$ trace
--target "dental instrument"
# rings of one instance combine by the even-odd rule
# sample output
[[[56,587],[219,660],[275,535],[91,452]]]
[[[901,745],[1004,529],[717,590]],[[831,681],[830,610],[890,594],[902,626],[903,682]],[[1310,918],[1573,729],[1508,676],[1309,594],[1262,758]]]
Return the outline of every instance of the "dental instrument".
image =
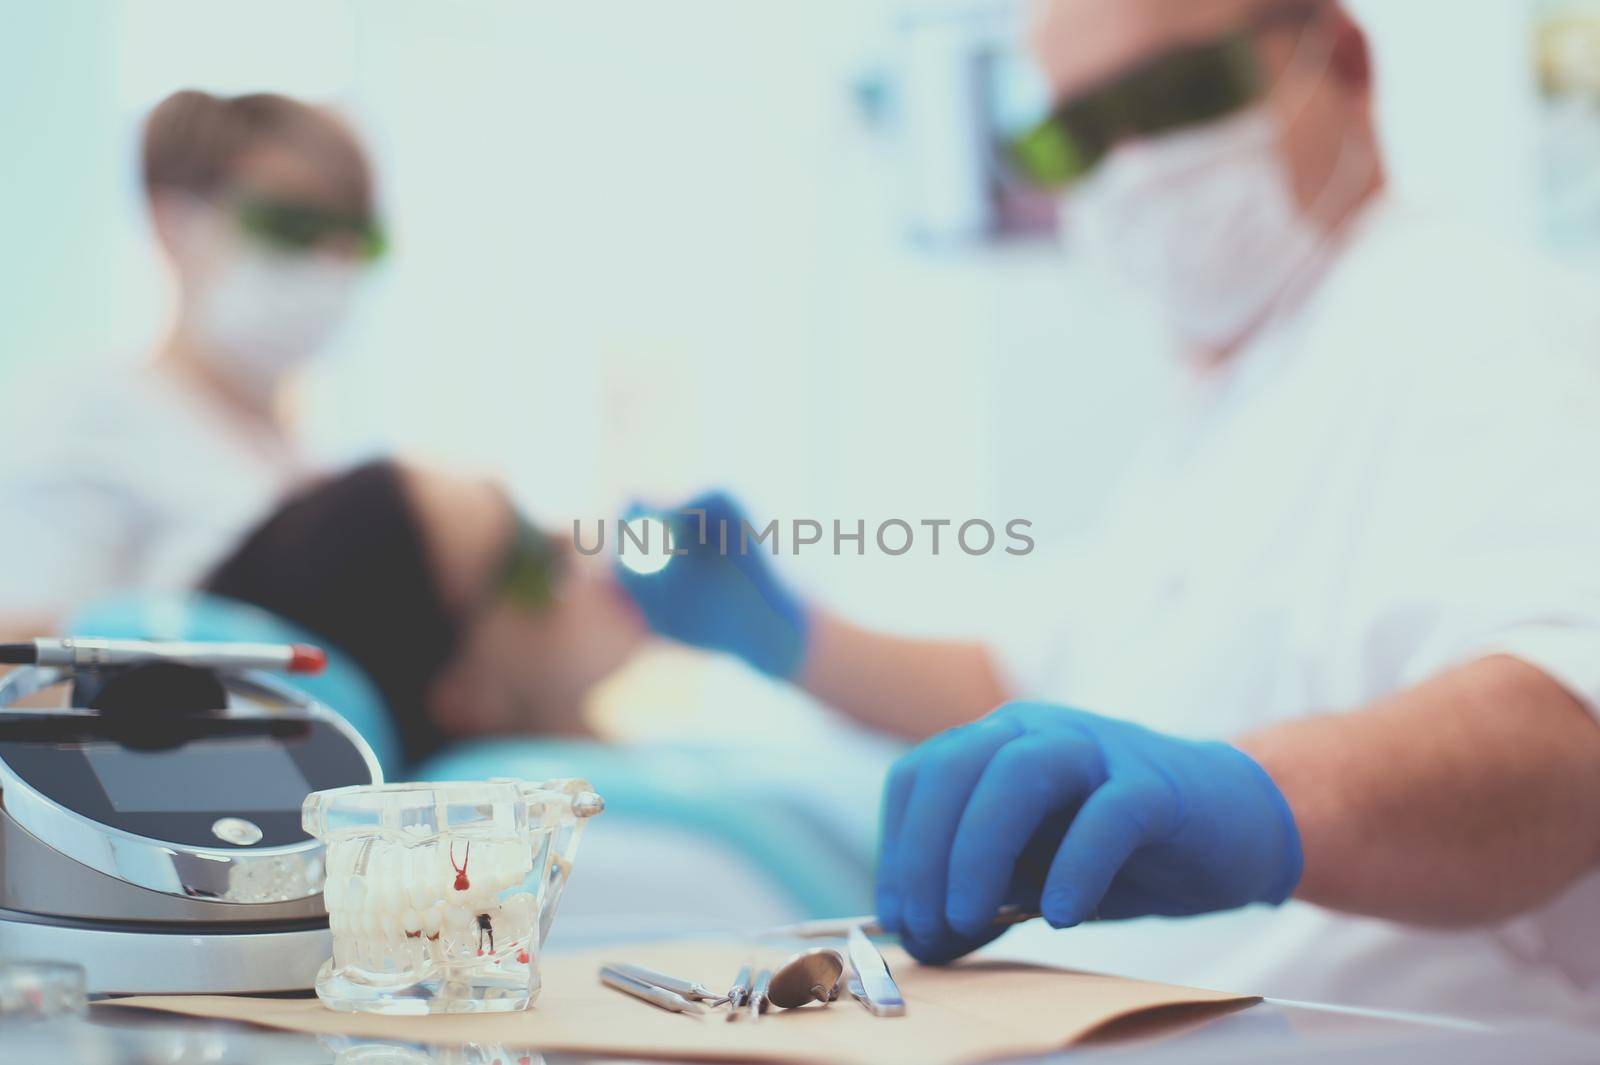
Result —
[[[750,995],[753,974],[751,965],[747,963],[740,968],[733,984],[728,993],[727,1000],[729,1010],[724,1019],[728,1021],[736,1020],[741,1014],[741,1010],[746,1006]]]
[[[606,986],[637,998],[668,1011],[694,1016],[705,1014],[705,1007],[673,992],[626,974],[609,965],[600,969],[600,980]]]
[[[844,970],[844,960],[837,951],[825,947],[797,954],[784,962],[772,976],[768,990],[768,998],[771,1004],[783,1009],[797,1008],[814,1001],[825,1003],[830,1001],[834,990]]]
[[[866,1008],[876,1016],[885,1017],[905,1015],[906,1009],[904,999],[881,954],[859,927],[851,927],[848,933],[848,949],[851,963],[863,992],[858,997]]]
[[[675,993],[687,999],[707,1003],[713,1007],[729,1001],[729,996],[719,995],[701,984],[671,976],[642,966],[624,963],[614,963],[607,967],[630,977]]]
[[[754,980],[746,1007],[749,1016],[752,1021],[758,1020],[768,1007],[768,992],[772,975],[772,971],[768,969],[762,969]]]

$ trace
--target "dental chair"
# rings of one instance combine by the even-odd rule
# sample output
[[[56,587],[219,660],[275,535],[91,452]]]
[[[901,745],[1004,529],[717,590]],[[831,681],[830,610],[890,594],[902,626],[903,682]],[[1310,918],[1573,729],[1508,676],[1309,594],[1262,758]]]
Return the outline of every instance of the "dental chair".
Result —
[[[405,764],[397,732],[376,688],[350,658],[318,637],[253,606],[208,596],[156,596],[140,594],[106,599],[78,612],[64,629],[68,634],[130,638],[314,643],[328,651],[328,668],[320,675],[292,678],[304,691],[342,714],[366,739],[390,780],[586,777],[606,799],[606,813],[586,835],[555,936],[585,943],[686,929],[738,931],[801,919],[870,912],[877,790],[894,751],[889,745],[864,743],[806,751],[665,744],[620,745],[529,737],[482,738],[460,743],[414,765]]]

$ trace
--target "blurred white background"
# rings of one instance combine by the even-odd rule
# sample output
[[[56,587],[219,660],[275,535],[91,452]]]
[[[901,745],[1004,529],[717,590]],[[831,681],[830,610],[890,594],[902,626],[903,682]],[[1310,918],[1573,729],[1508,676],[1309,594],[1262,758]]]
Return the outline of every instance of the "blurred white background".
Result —
[[[14,387],[28,367],[139,359],[160,333],[167,285],[148,240],[135,179],[136,128],[145,110],[172,89],[192,85],[223,92],[272,89],[335,102],[356,120],[375,152],[394,251],[306,400],[313,437],[332,460],[390,447],[502,473],[533,512],[556,521],[612,515],[632,495],[667,500],[708,485],[732,487],[757,514],[790,518],[1031,518],[1042,543],[1071,536],[1110,484],[1158,367],[1149,335],[1108,329],[1089,310],[1113,298],[1047,245],[919,247],[906,239],[894,142],[864,122],[853,88],[866,70],[895,56],[896,0],[817,0],[803,5],[726,0],[466,0],[281,0],[255,4],[201,0],[6,2],[0,36],[0,142],[5,145],[5,195],[0,198],[0,386]],[[1518,236],[1535,229],[1535,110],[1526,0],[1361,0],[1378,51],[1384,124],[1400,189]],[[974,600],[930,592],[930,578],[969,584],[1027,578],[1035,559],[974,559],[800,558],[798,577],[866,620],[912,628],[961,626]]]

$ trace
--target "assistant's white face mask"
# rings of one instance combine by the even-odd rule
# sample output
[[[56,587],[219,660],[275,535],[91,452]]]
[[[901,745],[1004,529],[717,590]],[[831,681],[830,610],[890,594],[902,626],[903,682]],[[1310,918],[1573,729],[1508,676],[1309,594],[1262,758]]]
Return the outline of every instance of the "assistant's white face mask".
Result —
[[[196,292],[191,327],[211,363],[241,389],[260,396],[271,392],[286,376],[320,352],[349,313],[361,276],[361,264],[329,255],[278,250],[228,227],[223,233],[207,225],[211,231],[196,238],[210,242],[207,275]]]
[[[1277,148],[1277,128],[1271,112],[1260,104],[1222,121],[1117,149],[1069,195],[1065,205],[1072,243],[1088,257],[1158,303],[1176,332],[1187,342],[1207,349],[1235,343],[1268,314],[1276,300],[1316,255],[1324,235],[1301,211]]]

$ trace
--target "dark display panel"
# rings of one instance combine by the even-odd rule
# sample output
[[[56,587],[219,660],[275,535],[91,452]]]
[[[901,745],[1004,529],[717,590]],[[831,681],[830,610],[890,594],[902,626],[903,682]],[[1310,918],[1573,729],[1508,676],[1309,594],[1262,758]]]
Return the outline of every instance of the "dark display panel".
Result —
[[[26,784],[58,804],[101,824],[155,840],[200,847],[228,847],[211,830],[218,817],[245,817],[263,830],[258,848],[301,842],[300,805],[310,791],[372,782],[368,766],[352,742],[325,719],[188,718],[161,722],[95,717],[51,717],[0,713],[0,760]]]
[[[312,787],[284,744],[267,738],[215,739],[197,739],[174,749],[140,750],[109,743],[89,743],[83,750],[114,811],[128,813],[190,812],[215,810],[237,802],[240,795],[248,795],[253,808],[297,810]]]

